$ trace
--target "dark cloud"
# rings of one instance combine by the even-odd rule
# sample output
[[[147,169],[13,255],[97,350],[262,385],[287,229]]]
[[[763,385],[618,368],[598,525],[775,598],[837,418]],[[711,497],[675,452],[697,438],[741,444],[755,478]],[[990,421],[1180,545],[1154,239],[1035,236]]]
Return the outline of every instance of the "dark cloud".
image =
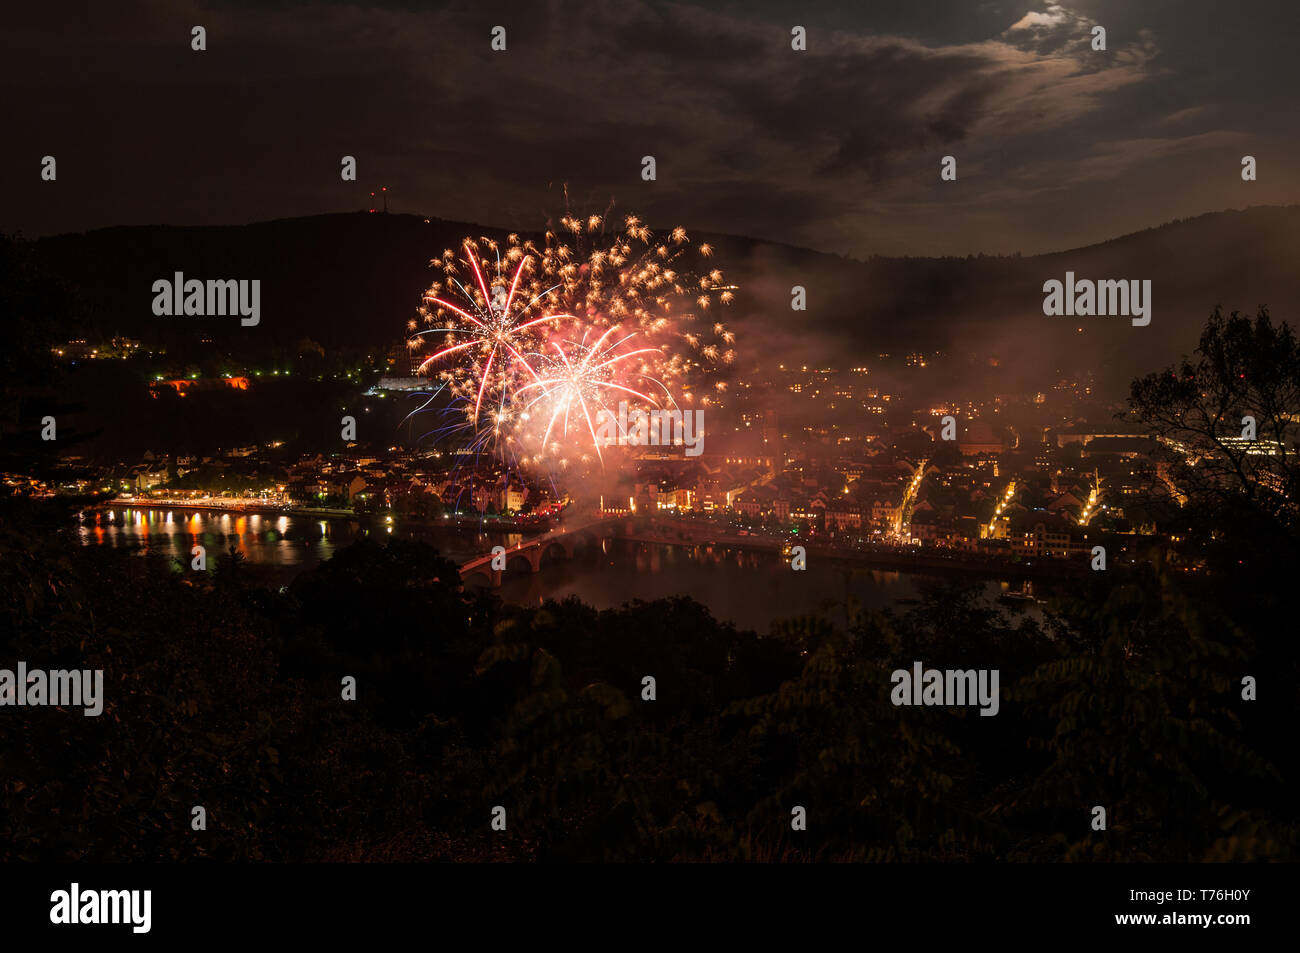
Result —
[[[1300,17],[1294,6],[1211,3],[1040,2],[722,3],[453,2],[432,9],[417,3],[154,2],[128,6],[48,4],[13,17],[0,41],[0,94],[10,106],[0,170],[7,228],[38,234],[124,223],[222,224],[364,207],[370,190],[388,184],[395,208],[513,228],[532,228],[566,182],[575,201],[634,209],[657,221],[854,253],[957,253],[1069,247],[1213,208],[1298,200],[1295,125],[1286,120],[1297,67],[1284,39]],[[1245,194],[1235,167],[1244,149],[1260,156],[1261,179]],[[344,153],[358,156],[360,182],[340,183],[337,164]],[[46,153],[59,158],[58,183],[38,182],[39,160]],[[959,182],[938,183],[939,158],[957,155]],[[190,52],[188,31],[197,23],[210,31],[207,53]],[[499,23],[508,29],[508,52],[489,50],[489,30]],[[809,51],[790,51],[790,27],[808,28]],[[1089,49],[1093,23],[1107,26],[1108,52]],[[640,158],[658,159],[658,182],[640,181]]]

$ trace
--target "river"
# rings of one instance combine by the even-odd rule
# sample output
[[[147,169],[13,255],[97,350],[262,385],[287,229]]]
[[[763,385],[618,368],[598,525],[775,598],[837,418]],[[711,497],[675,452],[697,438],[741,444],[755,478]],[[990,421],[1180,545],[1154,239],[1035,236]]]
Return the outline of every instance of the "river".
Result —
[[[471,529],[437,527],[434,523],[398,522],[391,527],[379,518],[321,517],[157,508],[125,507],[85,511],[77,531],[83,544],[135,548],[189,561],[192,546],[202,543],[211,562],[233,543],[251,565],[269,567],[270,576],[284,584],[363,535],[421,539],[436,545],[444,556],[459,563],[488,551],[494,545],[513,546],[525,537],[518,534],[478,533]]]
[[[560,598],[570,594],[598,608],[612,608],[634,600],[648,601],[685,595],[707,605],[716,618],[764,633],[774,621],[826,611],[832,620],[845,622],[847,606],[878,610],[917,598],[928,575],[868,568],[835,561],[818,567],[814,558],[803,572],[791,569],[790,560],[779,553],[685,544],[660,544],[611,539],[572,559],[545,563],[537,574],[508,574],[497,591],[505,599],[522,604],[537,604],[539,599]],[[1009,589],[1006,582],[982,580],[972,582],[992,598]]]
[[[663,544],[607,539],[570,559],[543,563],[540,573],[509,573],[497,593],[507,601],[534,606],[541,600],[572,595],[600,609],[617,607],[629,601],[688,596],[708,606],[716,618],[764,633],[777,620],[826,610],[836,621],[844,621],[846,604],[877,610],[916,598],[926,575],[837,564],[818,566],[814,559],[805,571],[792,571],[789,560],[775,553],[685,544]],[[419,539],[435,544],[445,557],[460,562],[487,552],[494,545],[514,546],[522,538],[519,534],[491,533],[398,520],[392,527],[377,518],[326,518],[126,507],[85,513],[77,531],[83,544],[136,548],[189,561],[192,546],[204,544],[210,561],[234,544],[251,566],[260,568],[267,581],[284,584],[363,535]],[[975,582],[992,598],[1009,588],[1006,581]]]

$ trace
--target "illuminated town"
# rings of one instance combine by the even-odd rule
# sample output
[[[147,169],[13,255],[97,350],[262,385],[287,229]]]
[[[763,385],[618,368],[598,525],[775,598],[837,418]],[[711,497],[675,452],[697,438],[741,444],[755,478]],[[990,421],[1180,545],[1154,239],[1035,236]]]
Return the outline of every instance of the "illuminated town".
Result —
[[[111,467],[91,466],[70,455],[43,478],[11,473],[4,480],[19,493],[99,496],[103,500],[82,516],[98,524],[168,508],[367,519],[384,530],[453,524],[526,536],[553,530],[574,519],[604,520],[614,533],[618,516],[668,532],[673,541],[770,550],[797,540],[828,554],[905,567],[980,566],[1050,574],[1086,567],[1094,546],[1104,545],[1120,567],[1157,547],[1186,572],[1197,570],[1195,560],[1178,561],[1176,508],[1165,476],[1169,459],[1156,439],[1116,424],[1117,408],[1095,400],[1090,380],[1062,379],[1050,391],[979,398],[957,393],[925,402],[909,399],[909,389],[930,393],[945,372],[948,354],[877,355],[846,368],[794,366],[755,368],[709,409],[702,454],[688,458],[679,445],[610,449],[598,481],[585,474],[543,476],[446,442],[405,444],[406,428],[391,430],[392,441],[295,452],[282,441],[231,447],[203,455],[146,453]],[[363,414],[378,415],[429,383],[397,344],[381,361],[332,375],[356,383]],[[151,396],[173,399],[224,389],[245,392],[267,378],[292,377],[295,367],[230,371],[215,377],[149,375]],[[78,360],[158,360],[107,347],[74,351],[71,343],[62,351]],[[954,439],[943,440],[943,419],[949,418]]]
[[[699,935],[699,925],[823,936],[841,916],[871,939],[934,944],[1115,935],[1131,926],[1209,926],[1231,945],[1283,918],[1285,867],[1299,856],[1300,643],[1292,636],[1300,552],[1300,130],[1294,119],[1297,6],[1064,0],[892,3],[670,2],[90,4],[74,11],[53,0],[5,16],[0,310],[0,857],[15,876],[0,900],[8,937],[92,925],[176,941],[282,934],[302,944],[407,927],[522,928],[577,913],[585,933]],[[628,890],[623,869],[767,880],[753,916],[701,891]],[[766,865],[854,865],[844,893],[785,890]],[[490,865],[510,886],[442,874],[455,864]]]

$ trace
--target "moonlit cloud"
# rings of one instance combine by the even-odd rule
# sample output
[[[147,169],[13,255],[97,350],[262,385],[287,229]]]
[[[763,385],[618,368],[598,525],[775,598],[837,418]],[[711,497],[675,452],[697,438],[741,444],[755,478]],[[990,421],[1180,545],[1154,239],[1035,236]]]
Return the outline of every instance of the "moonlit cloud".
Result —
[[[1050,3],[1045,10],[1041,12],[1031,11],[1007,28],[1011,31],[1042,29],[1051,29],[1070,21],[1072,17],[1062,6]]]
[[[128,12],[90,6],[73,17],[53,4],[15,17],[0,40],[0,93],[11,106],[0,170],[9,228],[36,234],[128,223],[219,224],[360,208],[369,190],[387,184],[395,209],[514,228],[536,228],[567,187],[576,205],[605,209],[611,199],[657,223],[744,234],[857,255],[989,252],[1067,247],[1210,209],[1300,199],[1295,129],[1282,121],[1296,72],[1281,29],[1247,28],[1249,0],[1230,17],[1208,0],[1149,10],[1117,0],[1012,7],[944,1],[882,12],[814,1],[798,8],[810,36],[806,53],[790,50],[791,9],[780,3],[507,3],[487,9],[473,0],[457,0],[432,10],[405,3],[333,3],[304,8],[277,2],[176,5],[155,0]],[[1244,196],[1225,151],[1249,149],[1268,157],[1267,173]],[[29,187],[35,160],[51,152],[60,158],[58,190]],[[337,181],[338,157],[356,154],[361,179],[352,187]],[[189,51],[189,27],[199,22],[209,29],[208,53]],[[508,52],[491,52],[488,31],[498,22],[508,27]],[[659,181],[640,181],[640,157],[656,155]],[[939,160],[957,158],[958,182],[940,183]],[[1092,24],[1107,26],[1108,51],[1090,50]],[[1201,185],[1173,194],[1167,184],[1194,181]]]

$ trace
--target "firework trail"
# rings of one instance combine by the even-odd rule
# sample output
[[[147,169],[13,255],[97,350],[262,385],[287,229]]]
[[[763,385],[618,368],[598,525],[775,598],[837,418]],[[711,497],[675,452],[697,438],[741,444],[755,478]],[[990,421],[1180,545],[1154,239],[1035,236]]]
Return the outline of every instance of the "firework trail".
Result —
[[[459,253],[449,248],[431,263],[441,274],[424,296],[419,320],[410,322],[410,348],[421,355],[420,373],[439,378],[458,404],[478,447],[492,445],[500,456],[514,454],[539,464],[544,457],[588,458],[592,449],[603,462],[588,409],[604,407],[599,395],[621,391],[651,406],[661,400],[712,405],[726,388],[725,372],[734,359],[734,335],[721,320],[702,320],[706,312],[732,301],[735,290],[716,268],[696,275],[689,266],[713,255],[708,244],[694,245],[682,227],[658,238],[634,216],[625,217],[621,229],[609,234],[604,216],[580,217],[565,213],[539,243],[511,234],[502,243],[488,238],[464,240]],[[641,347],[619,350],[635,334]],[[535,427],[538,415],[548,417],[545,429]],[[642,392],[648,380],[655,397]]]
[[[456,276],[457,269],[450,260],[443,263],[447,282],[435,284],[425,296],[421,311],[430,325],[434,316],[443,320],[442,326],[415,331],[409,342],[413,349],[421,347],[422,339],[442,339],[442,347],[424,358],[417,372],[423,375],[436,365],[451,385],[452,392],[461,397],[473,392],[472,423],[479,424],[485,394],[498,405],[493,415],[499,420],[509,399],[511,386],[524,370],[535,379],[536,375],[522,351],[531,343],[528,332],[545,324],[553,324],[573,316],[542,311],[534,317],[536,307],[546,291],[523,303],[518,299],[520,281],[532,262],[528,255],[519,256],[508,285],[503,283],[502,262],[498,259],[491,289],[484,275],[475,246],[468,239],[464,244],[464,260],[475,280],[469,289]],[[444,285],[459,293],[461,304],[448,300],[453,295],[444,295]],[[457,363],[446,361],[454,355],[461,355]]]
[[[537,418],[546,420],[546,426],[536,444],[557,454],[573,428],[584,441],[588,435],[598,458],[604,462],[596,426],[603,416],[611,413],[605,399],[612,396],[626,401],[630,396],[642,404],[658,406],[659,399],[631,385],[642,375],[627,375],[623,362],[641,355],[659,353],[655,347],[618,351],[624,343],[636,336],[635,332],[611,343],[607,342],[620,329],[616,326],[608,329],[589,347],[585,342],[569,342],[568,351],[559,342],[550,341],[554,356],[545,358],[544,369],[538,379],[521,387],[518,395],[530,395],[520,414],[525,423]],[[663,390],[665,398],[672,400],[667,387],[658,381],[650,381]],[[552,439],[558,421],[560,425],[558,439]]]

